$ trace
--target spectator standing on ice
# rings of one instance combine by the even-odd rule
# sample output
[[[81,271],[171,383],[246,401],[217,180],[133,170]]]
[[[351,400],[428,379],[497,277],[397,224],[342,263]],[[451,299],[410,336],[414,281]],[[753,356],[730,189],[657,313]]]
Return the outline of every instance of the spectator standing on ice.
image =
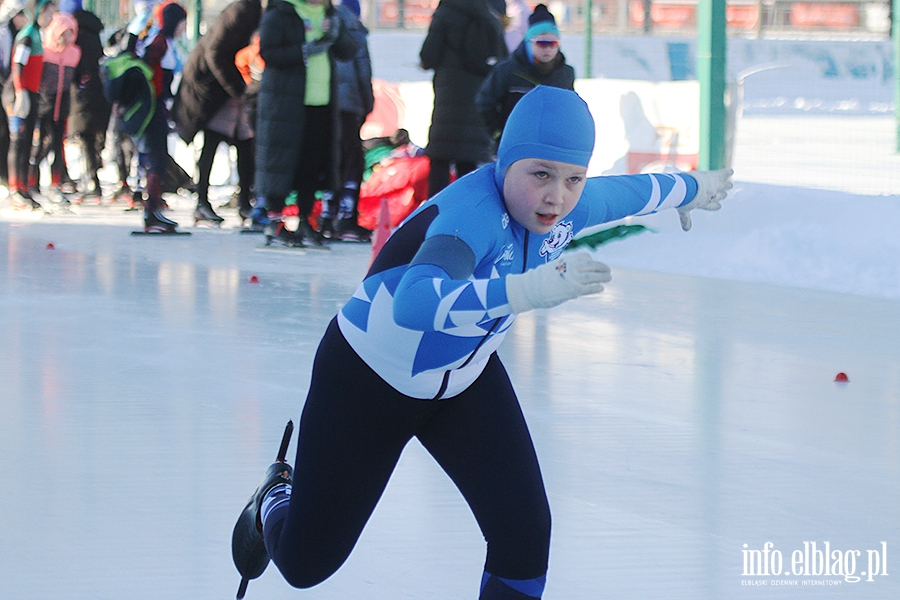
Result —
[[[529,91],[538,85],[546,85],[570,90],[574,90],[575,73],[559,49],[560,35],[553,16],[544,4],[539,4],[528,18],[529,27],[523,40],[510,57],[496,65],[482,85],[476,97],[476,106],[491,138],[495,140],[499,139],[510,113],[517,102]]]
[[[13,43],[19,30],[26,25],[28,20],[24,12],[24,0],[4,0],[0,6],[0,89],[4,89],[9,80],[11,60],[11,54]],[[10,149],[10,138],[9,123],[5,111],[0,119],[0,156],[8,157]],[[9,165],[6,158],[0,158],[0,187],[6,188],[7,194],[9,191]]]
[[[182,36],[185,30],[186,12],[178,3],[173,2],[163,5],[159,15],[159,32],[138,52],[153,71],[153,89],[156,99],[156,108],[143,134],[138,140],[138,149],[146,160],[147,181],[144,214],[144,231],[150,233],[174,233],[178,224],[163,214],[162,181],[170,160],[167,144],[169,128],[166,101],[172,97],[171,86],[178,63],[174,42],[175,38]]]
[[[233,559],[246,580],[260,576],[271,558],[289,584],[303,589],[317,585],[335,573],[348,557],[384,491],[405,446],[415,437],[450,477],[470,507],[486,541],[487,552],[480,584],[480,600],[525,600],[541,598],[547,578],[551,526],[550,509],[536,452],[514,388],[496,351],[519,314],[601,291],[610,278],[610,269],[584,252],[564,254],[567,245],[581,229],[629,216],[676,208],[684,228],[689,230],[691,209],[716,210],[731,186],[729,171],[586,178],[595,139],[594,122],[586,104],[572,91],[540,86],[525,96],[513,110],[496,161],[459,180],[422,205],[388,238],[359,287],[328,327],[318,349],[300,422],[295,468],[282,461],[272,464],[236,523],[232,539]]]
[[[33,145],[29,173],[29,188],[34,194],[40,191],[40,166],[52,152],[53,158],[50,167],[50,199],[67,205],[69,201],[63,193],[62,185],[67,171],[63,145],[66,135],[66,125],[70,109],[71,85],[74,80],[76,68],[81,58],[81,50],[75,43],[77,32],[77,23],[71,14],[56,12],[43,33],[43,67],[39,94],[38,123],[39,133]]]
[[[82,200],[91,200],[99,203],[102,197],[102,191],[98,174],[103,165],[102,156],[111,113],[111,105],[105,98],[99,69],[104,53],[100,35],[104,27],[102,21],[93,12],[82,9],[82,0],[60,0],[60,12],[71,14],[78,24],[78,33],[75,43],[81,50],[81,58],[76,70],[71,92],[71,106],[68,124],[68,136],[78,143],[82,156],[87,187],[82,194]]]
[[[433,70],[434,103],[428,141],[425,151],[431,162],[429,178],[429,196],[434,195],[449,184],[453,167],[459,177],[491,159],[491,143],[475,107],[475,97],[482,83],[494,64],[507,56],[501,23],[498,15],[485,0],[441,0],[434,12],[427,34],[420,51],[421,68]]]
[[[253,141],[253,124],[250,120],[250,111],[245,99],[246,85],[235,63],[236,54],[250,43],[251,36],[259,25],[262,12],[261,0],[238,0],[227,5],[194,47],[186,61],[172,111],[172,117],[181,138],[187,143],[191,143],[199,131],[203,131],[203,145],[198,163],[197,202],[194,220],[217,224],[224,220],[213,210],[208,197],[210,175],[217,149],[222,142],[237,149],[237,168],[239,179],[238,208],[240,219],[249,218],[254,174]]]
[[[326,195],[323,199],[323,211],[320,217],[320,232],[327,237],[347,241],[368,241],[371,235],[370,231],[359,226],[357,221],[359,196],[365,165],[364,153],[359,131],[374,106],[374,95],[372,85],[372,69],[367,40],[368,31],[359,19],[360,7],[358,0],[342,0],[338,8],[349,33],[359,46],[356,55],[351,61],[335,60],[335,73],[337,80],[337,100],[339,112],[339,162],[338,185],[333,195]]]
[[[358,48],[329,0],[270,0],[260,25],[260,56],[265,62],[258,98],[256,137],[256,182],[257,204],[254,211],[255,221],[264,223],[267,242],[291,246],[302,245],[303,239],[321,245],[320,234],[307,222],[314,205],[316,191],[334,189],[337,163],[337,123],[336,80],[333,61],[337,59],[350,60]],[[286,230],[280,217],[287,195],[297,190],[300,226],[296,233]]]
[[[125,198],[129,206],[128,210],[138,210],[142,204],[142,194],[137,186],[134,191],[129,184],[134,158],[137,153],[136,140],[123,126],[123,108],[114,104],[111,115],[111,127],[114,140],[115,159],[118,172],[119,185],[113,196],[114,201]],[[104,53],[113,57],[122,52],[136,54],[139,46],[143,47],[147,37],[159,30],[155,24],[155,9],[158,4],[158,0],[135,0],[134,5],[135,15],[127,26],[113,33],[108,40]]]
[[[50,24],[58,6],[51,0],[28,0],[24,10],[28,22],[17,34],[11,51],[11,86],[7,85],[3,95],[3,102],[9,117],[10,130],[9,173],[10,201],[14,207],[27,210],[43,210],[40,204],[28,191],[28,182],[33,135],[37,120],[40,97],[39,93],[43,68],[43,47],[40,30]]]

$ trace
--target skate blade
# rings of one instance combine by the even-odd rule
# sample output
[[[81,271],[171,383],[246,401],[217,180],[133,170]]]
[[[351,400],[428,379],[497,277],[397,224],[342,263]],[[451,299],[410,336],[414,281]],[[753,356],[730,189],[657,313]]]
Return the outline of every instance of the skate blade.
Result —
[[[261,244],[256,246],[256,251],[266,252],[270,252],[300,255],[305,255],[309,247],[303,246],[295,246],[297,247],[268,244]]]
[[[190,236],[192,232],[184,231],[148,231],[136,230],[131,232],[131,236]]]
[[[304,241],[305,248],[310,250],[317,251],[331,251],[331,248],[327,245],[324,244],[320,245],[312,244],[314,243]]]

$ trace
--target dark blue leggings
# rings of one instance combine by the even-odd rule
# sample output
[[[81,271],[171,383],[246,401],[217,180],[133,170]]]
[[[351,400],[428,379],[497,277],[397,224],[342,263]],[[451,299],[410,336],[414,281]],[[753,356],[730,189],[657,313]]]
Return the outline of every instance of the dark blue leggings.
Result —
[[[265,543],[274,562],[290,585],[305,588],[323,582],[345,562],[382,494],[405,445],[415,436],[456,484],[472,510],[488,545],[481,599],[539,598],[547,568],[550,536],[550,512],[535,451],[521,409],[503,365],[495,353],[479,378],[463,393],[453,398],[437,401],[415,399],[402,395],[377,376],[350,348],[333,320],[318,348],[310,388],[301,418],[292,494],[288,510],[274,512],[265,522]]]

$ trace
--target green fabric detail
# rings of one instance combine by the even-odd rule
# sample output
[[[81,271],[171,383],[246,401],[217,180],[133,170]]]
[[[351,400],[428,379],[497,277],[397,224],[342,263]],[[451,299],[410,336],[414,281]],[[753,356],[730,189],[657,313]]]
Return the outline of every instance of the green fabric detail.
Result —
[[[304,104],[308,106],[324,106],[329,104],[331,87],[331,65],[327,51],[309,57],[307,63],[305,100]],[[306,34],[305,39],[307,44],[320,39],[323,35],[322,26],[326,16],[325,3],[316,5],[309,4],[302,0],[287,0],[294,8],[298,15],[304,22]]]
[[[140,127],[134,135],[138,138],[142,136],[150,122],[155,112],[155,108],[156,100],[155,96],[151,94],[148,101],[150,105],[150,109],[147,114]],[[127,120],[142,107],[142,103],[138,100],[122,117]]]
[[[123,53],[105,60],[104,64],[107,68],[109,73],[109,77],[113,79],[120,77],[129,69],[134,67],[142,71],[148,82],[152,82],[153,78],[153,72],[150,66],[140,59],[128,53]]]
[[[367,180],[371,175],[375,166],[390,155],[395,149],[389,145],[378,145],[365,152],[364,159],[364,168],[363,181]]]
[[[41,40],[40,29],[35,22],[31,22],[19,31],[15,38],[16,42],[30,37],[30,54],[33,56],[38,56],[43,54],[42,42]]]
[[[618,225],[601,231],[573,239],[566,248],[567,250],[585,247],[593,249],[609,241],[648,231],[654,232],[655,231],[642,225]]]
[[[327,52],[314,55],[309,58],[307,66],[307,74],[305,98],[305,105],[310,106],[325,106],[329,104],[331,87],[331,69],[330,60]]]

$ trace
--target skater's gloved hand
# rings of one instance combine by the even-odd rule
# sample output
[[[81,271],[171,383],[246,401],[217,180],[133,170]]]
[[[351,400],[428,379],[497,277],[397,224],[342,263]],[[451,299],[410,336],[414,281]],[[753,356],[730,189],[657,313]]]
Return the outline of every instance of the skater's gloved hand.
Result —
[[[692,177],[697,182],[698,190],[694,199],[686,205],[677,208],[681,222],[681,226],[684,231],[689,231],[692,225],[690,211],[697,209],[712,211],[721,209],[720,201],[726,198],[728,192],[733,186],[731,179],[734,170],[729,168],[712,171],[694,171],[686,174]]]
[[[23,119],[27,117],[31,108],[30,98],[27,91],[23,90],[23,91],[16,93],[13,109],[13,116]]]
[[[513,313],[519,313],[538,308],[550,308],[582,295],[597,293],[603,291],[603,284],[611,280],[610,270],[608,266],[592,259],[586,252],[576,252],[562,257],[521,274],[507,275],[506,280],[507,299]]]

